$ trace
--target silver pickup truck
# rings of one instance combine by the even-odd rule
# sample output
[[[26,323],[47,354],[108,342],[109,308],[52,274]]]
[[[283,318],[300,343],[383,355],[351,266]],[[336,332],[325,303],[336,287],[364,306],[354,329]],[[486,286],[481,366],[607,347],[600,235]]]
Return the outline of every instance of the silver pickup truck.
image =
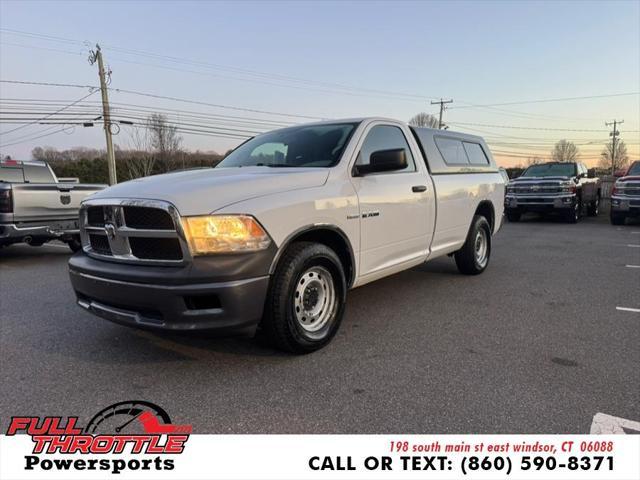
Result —
[[[0,165],[0,247],[23,242],[33,246],[39,246],[51,240],[60,240],[68,244],[72,251],[81,249],[78,220],[80,202],[90,195],[106,187],[106,185],[91,185],[60,181],[46,162],[5,160]]]

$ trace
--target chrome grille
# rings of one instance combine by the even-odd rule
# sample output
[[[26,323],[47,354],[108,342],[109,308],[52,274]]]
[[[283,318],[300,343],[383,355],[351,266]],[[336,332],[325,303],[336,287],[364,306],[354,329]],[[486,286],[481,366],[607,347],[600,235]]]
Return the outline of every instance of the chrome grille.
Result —
[[[92,250],[97,253],[103,255],[107,255],[111,256],[111,251],[108,240],[106,235],[90,234],[89,237]]]
[[[625,182],[621,182],[616,185],[617,195],[633,196],[632,197],[640,196],[640,182],[627,181]]]
[[[182,254],[179,243],[177,239],[169,238],[150,238],[130,237],[129,242],[132,254],[138,258],[161,260],[163,259],[172,260],[182,260]]]
[[[546,182],[544,183],[532,183],[514,184],[514,193],[519,194],[541,194],[558,193],[562,193],[562,187],[557,183]]]
[[[178,213],[172,205],[161,201],[127,200],[116,201],[110,200],[91,200],[84,203],[80,214],[83,249],[88,255],[106,260],[119,262],[170,265],[179,265],[184,263],[190,258],[189,251],[182,229]]]
[[[140,229],[169,230],[175,229],[175,227],[172,219],[168,212],[155,208],[131,206],[124,206],[123,211],[126,225],[132,228]]]
[[[92,226],[104,227],[104,210],[102,206],[95,207],[89,207],[87,210],[87,223]]]

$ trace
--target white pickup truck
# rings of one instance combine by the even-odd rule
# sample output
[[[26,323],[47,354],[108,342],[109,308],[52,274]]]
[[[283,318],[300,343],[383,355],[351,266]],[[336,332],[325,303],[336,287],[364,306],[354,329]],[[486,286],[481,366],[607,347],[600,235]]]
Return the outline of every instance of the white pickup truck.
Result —
[[[0,247],[23,242],[33,246],[40,246],[52,240],[60,240],[68,244],[73,252],[81,249],[78,221],[80,203],[88,196],[104,188],[105,185],[78,184],[76,179],[67,179],[57,178],[48,163],[37,161],[27,161],[5,160],[0,163]]]
[[[168,330],[260,331],[281,348],[296,353],[310,352],[327,344],[338,330],[344,311],[347,291],[443,255],[453,255],[459,270],[466,274],[481,274],[489,263],[492,238],[502,224],[505,183],[484,141],[479,137],[446,131],[410,127],[403,123],[378,117],[326,122],[292,127],[256,136],[238,147],[213,169],[168,174],[130,181],[104,190],[83,203],[80,216],[83,251],[70,258],[69,272],[79,305],[94,314],[121,324]]]

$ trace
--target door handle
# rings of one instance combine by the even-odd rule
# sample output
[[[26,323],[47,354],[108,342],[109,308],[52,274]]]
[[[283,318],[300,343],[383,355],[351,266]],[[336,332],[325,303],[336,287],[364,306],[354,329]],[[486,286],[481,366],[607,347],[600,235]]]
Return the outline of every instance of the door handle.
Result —
[[[418,193],[423,192],[424,192],[427,190],[427,186],[425,185],[418,185],[412,187],[412,192]]]

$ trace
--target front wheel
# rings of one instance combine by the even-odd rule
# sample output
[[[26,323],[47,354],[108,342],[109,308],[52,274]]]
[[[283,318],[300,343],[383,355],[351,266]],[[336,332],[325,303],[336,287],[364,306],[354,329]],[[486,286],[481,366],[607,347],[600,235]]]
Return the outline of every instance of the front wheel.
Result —
[[[625,223],[625,216],[623,215],[611,212],[610,217],[610,221],[612,225],[624,225]]]
[[[582,211],[582,205],[579,199],[577,199],[574,206],[565,212],[565,219],[567,223],[575,224],[579,221]]]
[[[587,209],[587,214],[590,216],[597,216],[599,212],[600,195],[598,194],[595,199],[594,202],[590,203]]]
[[[521,216],[521,212],[517,210],[507,210],[506,215],[509,222],[517,222],[520,220]]]
[[[343,267],[336,253],[325,245],[308,242],[298,242],[289,247],[281,259],[272,280],[260,329],[271,342],[281,349],[298,354],[308,353],[320,349],[329,343],[338,330],[344,312],[347,286]]]
[[[464,274],[475,275],[482,273],[488,265],[491,252],[491,229],[489,224],[485,217],[476,215],[473,219],[472,225],[469,232],[463,247],[454,254],[455,261],[459,271]]]

